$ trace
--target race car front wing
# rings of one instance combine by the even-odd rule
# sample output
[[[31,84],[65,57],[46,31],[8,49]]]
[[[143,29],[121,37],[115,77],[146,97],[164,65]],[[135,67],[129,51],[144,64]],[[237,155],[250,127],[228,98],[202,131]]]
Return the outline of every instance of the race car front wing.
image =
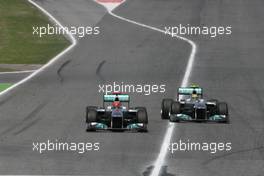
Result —
[[[227,119],[226,115],[214,115],[204,119],[196,119],[191,117],[191,116],[184,114],[171,114],[170,117],[170,121],[172,122],[189,121],[194,121],[199,122],[197,121],[204,122],[219,122],[226,123],[228,122]]]
[[[103,123],[95,122],[91,122],[93,123],[88,123],[87,126],[87,131],[102,131],[106,130],[117,131],[128,131],[143,132],[147,132],[147,125],[143,123],[133,123],[128,125],[124,128],[112,128]]]

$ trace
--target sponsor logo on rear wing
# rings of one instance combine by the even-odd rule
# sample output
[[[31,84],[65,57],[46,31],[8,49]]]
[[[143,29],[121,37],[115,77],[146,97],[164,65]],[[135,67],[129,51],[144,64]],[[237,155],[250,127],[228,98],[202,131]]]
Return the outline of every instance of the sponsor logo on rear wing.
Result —
[[[124,94],[118,95],[120,94],[111,94],[109,95],[104,95],[104,102],[112,102],[116,101],[125,102],[129,102],[130,100],[130,99],[129,95]]]
[[[198,87],[180,87],[178,90],[178,95],[190,95],[194,93],[195,92],[197,93],[195,94],[202,95],[203,93],[202,88]]]

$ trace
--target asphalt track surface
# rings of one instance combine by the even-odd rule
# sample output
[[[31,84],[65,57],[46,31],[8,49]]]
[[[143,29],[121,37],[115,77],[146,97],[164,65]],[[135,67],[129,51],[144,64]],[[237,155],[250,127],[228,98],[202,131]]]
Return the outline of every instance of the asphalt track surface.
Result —
[[[38,0],[39,3],[65,25],[93,25],[100,26],[101,32],[100,36],[88,36],[79,40],[77,46],[53,65],[29,81],[0,98],[0,110],[1,114],[0,123],[0,174],[71,174],[131,176],[140,175],[149,175],[154,162],[159,153],[168,122],[160,119],[159,113],[161,98],[166,97],[175,97],[176,89],[180,85],[191,48],[187,43],[164,35],[117,19],[107,14],[102,7],[91,1],[78,0],[78,2],[68,0],[64,1]],[[231,37],[223,37],[216,39],[212,39],[204,37],[189,37],[199,46],[191,77],[189,81],[197,83],[205,89],[206,97],[215,98],[228,102],[230,107],[231,123],[227,125],[221,124],[182,123],[176,125],[171,142],[177,142],[181,139],[199,142],[232,142],[232,152],[219,152],[215,154],[193,151],[168,154],[162,169],[161,176],[205,176],[218,175],[261,176],[264,172],[264,154],[263,143],[264,121],[263,114],[264,95],[263,91],[264,85],[263,77],[264,73],[262,54],[264,43],[263,31],[264,25],[262,19],[264,2],[260,0],[213,1],[195,0],[166,1],[156,0],[129,0],[113,12],[122,16],[146,24],[161,28],[167,25],[187,24],[198,25],[232,25],[233,33]],[[101,94],[97,93],[99,84],[105,84],[113,81],[148,84],[166,84],[166,94],[154,94],[147,96],[132,94],[132,106],[142,105],[147,107],[149,115],[149,133],[85,133],[84,111],[85,105],[92,105],[101,104]],[[100,151],[81,154],[70,152],[49,152],[41,154],[32,151],[32,142],[58,139],[65,142],[100,142]]]
[[[31,73],[9,73],[1,74],[0,72],[0,79],[2,83],[15,83],[19,81],[29,75]]]

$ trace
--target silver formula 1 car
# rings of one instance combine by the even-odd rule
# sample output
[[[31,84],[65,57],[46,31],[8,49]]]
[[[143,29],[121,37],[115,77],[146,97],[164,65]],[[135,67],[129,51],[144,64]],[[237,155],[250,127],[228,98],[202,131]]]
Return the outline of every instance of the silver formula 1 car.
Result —
[[[180,87],[178,90],[178,94],[176,102],[172,99],[163,99],[161,107],[161,119],[168,119],[172,122],[188,121],[207,122],[216,122],[229,123],[228,105],[224,102],[220,102],[216,99],[208,100],[203,99],[203,89],[198,86],[192,86],[188,87]]]
[[[123,94],[118,92],[107,95],[104,95],[103,100],[103,107],[89,106],[86,109],[86,115],[87,131],[105,130],[118,131],[125,131],[125,130],[141,132],[147,132],[148,117],[147,112],[145,107],[141,107],[131,108],[129,104],[130,100],[129,95]],[[127,104],[125,105],[122,104]]]

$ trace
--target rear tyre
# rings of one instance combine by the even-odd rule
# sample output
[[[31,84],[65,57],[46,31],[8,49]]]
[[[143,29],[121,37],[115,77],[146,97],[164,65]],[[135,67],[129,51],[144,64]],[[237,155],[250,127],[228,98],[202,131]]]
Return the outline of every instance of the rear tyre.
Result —
[[[148,117],[147,112],[145,107],[138,107],[137,110],[138,108],[137,115],[137,119],[138,123],[148,124]]]
[[[218,103],[217,108],[218,106],[217,110],[218,108],[218,114],[221,115],[225,115],[226,116],[226,120],[223,122],[228,123],[229,123],[229,120],[228,107],[227,103],[223,102],[219,102],[221,103]]]
[[[173,102],[173,99],[163,99],[161,105],[161,118],[164,119],[169,119],[169,118],[171,111],[171,106]]]

